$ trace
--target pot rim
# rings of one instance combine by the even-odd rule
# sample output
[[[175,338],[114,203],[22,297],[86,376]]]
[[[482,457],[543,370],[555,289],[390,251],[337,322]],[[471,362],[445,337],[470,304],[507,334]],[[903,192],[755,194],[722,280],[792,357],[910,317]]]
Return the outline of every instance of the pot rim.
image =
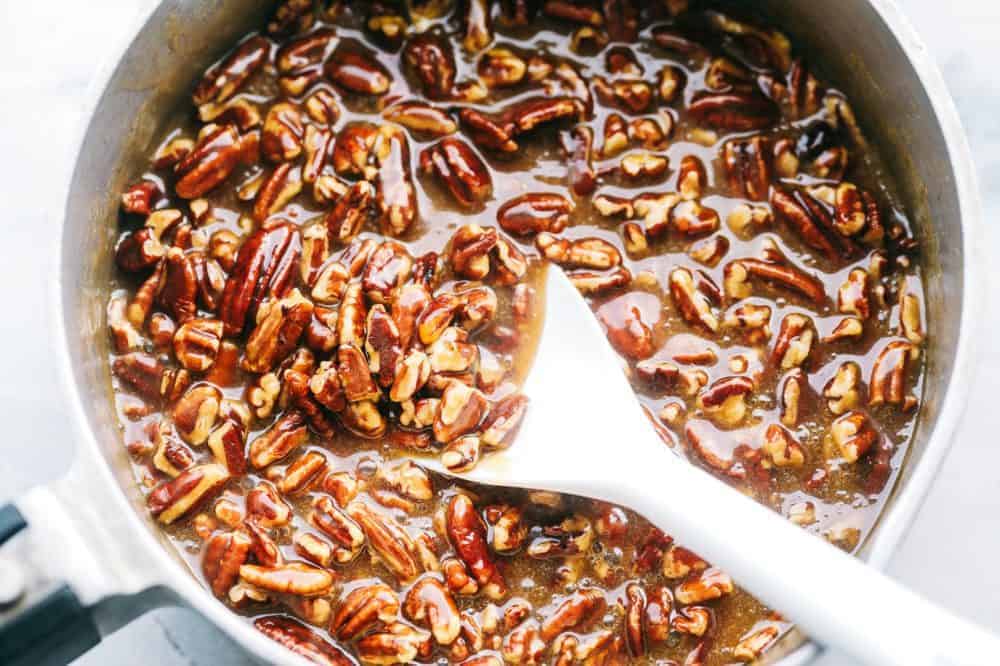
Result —
[[[931,433],[919,462],[909,461],[911,478],[895,488],[891,506],[884,510],[868,542],[870,549],[865,558],[867,564],[883,570],[914,520],[949,449],[966,405],[969,387],[976,370],[974,359],[983,331],[976,314],[985,306],[985,290],[981,289],[985,256],[980,201],[974,163],[960,117],[939,69],[920,37],[895,0],[867,0],[905,54],[925,91],[947,147],[949,165],[955,180],[963,234],[962,299],[959,332],[953,366],[938,418],[930,425]],[[150,0],[137,14],[128,30],[121,33],[91,80],[75,136],[72,166],[65,175],[64,204],[58,224],[55,255],[59,263],[49,300],[57,343],[57,366],[62,395],[70,400],[73,428],[79,440],[73,459],[84,457],[96,459],[100,477],[93,480],[92,488],[111,497],[136,540],[133,547],[142,549],[148,557],[153,580],[175,591],[189,604],[254,655],[271,663],[307,664],[311,663],[266,637],[220,603],[157,540],[127,498],[121,483],[114,477],[88,421],[78,385],[74,379],[64,313],[63,287],[65,278],[62,269],[69,195],[79,167],[78,159],[101,100],[128,47],[161,5],[160,0]],[[777,662],[783,666],[796,666],[810,662],[821,652],[819,646],[808,641]]]

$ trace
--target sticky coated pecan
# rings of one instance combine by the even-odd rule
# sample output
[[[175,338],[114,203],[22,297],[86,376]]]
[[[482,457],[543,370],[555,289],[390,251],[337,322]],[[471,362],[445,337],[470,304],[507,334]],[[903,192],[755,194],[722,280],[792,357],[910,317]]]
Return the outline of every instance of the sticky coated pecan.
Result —
[[[885,404],[898,406],[903,404],[905,399],[907,370],[910,363],[916,360],[919,355],[919,348],[907,341],[893,340],[884,345],[878,354],[875,362],[872,367],[871,376],[869,383],[869,405],[876,406]]]
[[[308,431],[305,418],[301,412],[287,412],[266,431],[251,442],[249,453],[249,459],[254,468],[261,469],[286,456],[308,439]]]
[[[199,106],[210,103],[222,103],[234,95],[242,86],[265,62],[270,54],[271,44],[266,38],[256,35],[244,41],[222,60],[207,70],[192,94],[195,105]]]
[[[384,66],[370,54],[359,51],[348,51],[340,53],[335,53],[327,62],[324,69],[326,76],[333,82],[348,91],[359,94],[374,96],[380,96],[388,92],[392,82],[391,76]]]
[[[685,268],[676,268],[670,273],[669,280],[670,292],[679,311],[687,322],[696,326],[701,326],[713,333],[719,330],[719,322],[717,316],[713,313],[709,298],[697,288],[691,271]]]
[[[564,267],[573,268],[606,269],[613,268],[621,263],[621,255],[614,245],[600,238],[592,237],[576,239],[571,241],[553,235],[547,232],[540,232],[535,239],[535,245],[546,258]]]
[[[340,602],[337,610],[330,623],[330,632],[342,641],[349,641],[363,634],[379,622],[390,623],[397,619],[400,606],[399,600],[393,590],[383,583],[375,583],[356,588],[346,595]]]
[[[384,630],[369,634],[358,641],[356,647],[361,660],[366,663],[383,663],[387,664],[402,663],[413,663],[419,655],[429,655],[432,644],[430,635],[402,622],[395,622],[386,626]]]
[[[456,68],[454,57],[449,45],[435,35],[424,33],[409,39],[402,53],[403,60],[421,83],[424,94],[431,100],[443,100],[451,97],[455,86]]]
[[[769,456],[776,467],[801,466],[805,460],[805,450],[792,434],[780,425],[776,424],[771,424],[766,431],[762,448],[763,452]]]
[[[322,596],[330,590],[333,584],[333,575],[329,572],[301,562],[292,562],[270,567],[249,564],[245,564],[240,567],[240,578],[255,586],[272,592],[302,596]]]
[[[543,124],[555,121],[568,120],[581,121],[584,117],[586,112],[584,104],[575,97],[561,96],[557,97],[534,97],[512,104],[504,109],[501,116],[501,124],[511,123],[516,134],[520,134],[528,132]]]
[[[202,570],[214,594],[221,597],[226,594],[239,578],[239,567],[246,562],[250,548],[250,539],[244,532],[240,531],[215,534],[205,546],[202,562]]]
[[[412,131],[434,137],[441,137],[456,133],[457,125],[448,114],[440,109],[424,103],[415,101],[407,101],[395,104],[383,111],[383,117]]]
[[[824,303],[827,297],[823,284],[816,278],[791,265],[776,262],[747,258],[728,263],[725,269],[725,282],[727,295],[736,299],[744,298],[750,295],[749,279],[752,276],[781,285],[796,292],[818,304]]]
[[[335,171],[340,175],[359,176],[368,179],[374,178],[375,168],[370,165],[371,154],[379,129],[371,123],[365,122],[351,122],[344,126],[337,134],[332,155],[332,163]]]
[[[396,126],[386,125],[380,128],[375,140],[373,151],[380,168],[378,172],[376,202],[381,214],[381,227],[385,233],[397,236],[404,234],[412,225],[418,215],[416,191],[413,184],[410,163],[409,141],[403,131]]]
[[[449,591],[439,579],[431,575],[425,575],[413,585],[404,600],[403,611],[407,618],[430,629],[435,640],[440,645],[451,645],[458,637],[461,631],[461,620],[457,606]]]
[[[310,523],[319,529],[333,540],[332,556],[335,561],[342,564],[353,561],[365,544],[365,535],[359,525],[343,511],[337,507],[329,496],[319,495],[313,499],[308,519]]]
[[[640,292],[630,292],[605,303],[597,310],[598,317],[605,329],[610,342],[619,352],[634,360],[641,360],[651,357],[655,350],[653,330],[659,322],[661,306],[658,299],[653,295]]]
[[[453,137],[446,137],[437,143],[423,150],[420,155],[421,169],[426,173],[435,175],[451,194],[457,203],[466,208],[474,207],[484,202],[492,196],[492,180],[489,172],[482,160],[465,142]]]
[[[809,355],[816,337],[814,325],[810,318],[797,312],[786,315],[782,320],[771,356],[771,361],[783,370],[787,370],[802,365]]]
[[[506,594],[506,583],[488,548],[486,527],[471,500],[463,494],[457,494],[449,502],[446,513],[446,527],[448,536],[458,556],[475,578],[485,593],[491,598],[499,598]]]
[[[497,221],[506,232],[521,236],[532,235],[542,231],[553,233],[558,233],[564,230],[569,220],[569,214],[574,210],[574,204],[560,195],[552,193],[529,193],[511,199],[501,206],[497,213]]]
[[[304,130],[300,111],[296,105],[286,102],[282,102],[271,107],[264,121],[260,142],[260,150],[264,157],[273,162],[279,163],[292,160],[302,153],[303,145],[303,136]]]
[[[857,252],[857,247],[853,242],[843,237],[834,230],[834,221],[826,204],[811,194],[799,190],[789,193],[775,187],[771,193],[771,203],[778,219],[783,221],[811,247],[821,252],[829,258],[843,257],[848,258]]]
[[[747,131],[765,129],[777,122],[780,116],[778,106],[768,99],[756,93],[734,91],[722,93],[703,93],[695,96],[688,108],[689,113],[698,120],[717,128],[733,131]]]
[[[327,29],[320,29],[288,41],[277,52],[276,63],[279,74],[278,83],[284,93],[289,96],[299,96],[322,76],[322,62],[328,57],[331,49],[336,43],[335,32]]]
[[[177,431],[185,441],[195,445],[199,445],[205,442],[218,417],[222,395],[218,388],[209,384],[198,384],[187,390],[174,406],[171,414]]]
[[[488,402],[482,392],[457,381],[452,381],[447,386],[441,396],[440,406],[434,422],[434,435],[436,440],[443,443],[448,443],[475,430],[487,415],[489,408]]]
[[[299,339],[312,319],[314,305],[295,289],[285,298],[265,301],[258,313],[257,324],[247,340],[242,366],[247,371],[257,373],[267,373],[295,349]]]
[[[202,196],[226,180],[238,164],[241,156],[240,136],[235,127],[231,125],[222,125],[205,131],[190,152],[176,164],[175,171],[177,179],[174,188],[177,195],[185,199],[194,199]]]
[[[597,588],[584,588],[575,592],[567,598],[555,609],[553,613],[544,619],[541,625],[540,636],[544,641],[550,641],[564,631],[582,628],[606,607],[606,603],[603,592]]]
[[[271,484],[263,482],[249,491],[246,496],[246,506],[247,516],[259,526],[266,529],[287,525],[291,518],[291,508],[281,497]]]
[[[283,616],[267,616],[254,619],[254,627],[272,640],[310,661],[323,666],[353,666],[356,661],[340,648],[326,641],[315,632],[293,619]]]
[[[225,467],[212,463],[206,463],[189,468],[175,478],[156,487],[146,499],[151,514],[163,524],[168,525],[185,515],[210,498],[230,477]]]
[[[301,241],[298,229],[288,222],[278,222],[261,228],[251,234],[240,248],[233,271],[227,281],[219,307],[219,317],[223,322],[226,335],[235,336],[240,334],[248,322],[256,321],[257,311],[264,299],[269,297],[280,298],[284,296],[292,281],[301,250]]]
[[[736,139],[726,142],[723,151],[723,161],[730,186],[734,191],[751,200],[764,202],[768,197],[771,171],[766,143],[762,136],[758,135],[745,139]]]
[[[879,441],[880,436],[868,416],[859,411],[852,411],[839,417],[831,424],[830,431],[831,438],[842,456],[849,463],[855,462],[869,451]]]
[[[347,512],[361,527],[367,537],[368,545],[381,561],[396,577],[400,582],[405,583],[412,581],[424,570],[417,553],[416,545],[404,528],[392,517],[374,509],[359,500],[348,504]]]

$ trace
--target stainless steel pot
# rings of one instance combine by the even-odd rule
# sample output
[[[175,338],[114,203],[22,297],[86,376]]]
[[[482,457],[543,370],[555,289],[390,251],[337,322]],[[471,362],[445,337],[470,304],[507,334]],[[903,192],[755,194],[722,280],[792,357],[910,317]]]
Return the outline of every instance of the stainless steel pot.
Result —
[[[49,487],[33,490],[0,516],[0,542],[27,522],[27,532],[14,543],[34,591],[17,608],[2,615],[0,660],[34,662],[53,647],[49,640],[31,652],[30,637],[52,628],[53,613],[65,613],[68,620],[85,616],[86,607],[110,595],[159,590],[159,597],[194,607],[257,656],[270,662],[291,663],[299,660],[234,615],[200,586],[148,516],[121,443],[112,407],[104,311],[112,268],[109,259],[116,237],[117,192],[144,167],[154,139],[171,111],[186,99],[192,81],[246,31],[260,25],[271,8],[253,0],[165,0],[151,10],[112,64],[97,77],[91,108],[69,189],[62,235],[61,269],[54,299],[62,332],[59,353],[71,417],[79,428],[80,447],[70,475]],[[801,44],[811,45],[814,60],[850,97],[868,137],[878,145],[901,186],[901,193],[925,243],[928,328],[931,332],[922,419],[897,486],[863,555],[874,567],[884,566],[913,518],[940,465],[966,401],[983,290],[979,211],[972,161],[956,112],[936,66],[892,0],[839,0],[833,10],[830,3],[763,0],[758,4]],[[792,634],[772,650],[767,661],[790,665],[808,662],[818,650],[803,637]],[[84,621],[87,633],[79,648],[97,639],[93,622]],[[60,580],[68,584],[55,596],[48,593]]]

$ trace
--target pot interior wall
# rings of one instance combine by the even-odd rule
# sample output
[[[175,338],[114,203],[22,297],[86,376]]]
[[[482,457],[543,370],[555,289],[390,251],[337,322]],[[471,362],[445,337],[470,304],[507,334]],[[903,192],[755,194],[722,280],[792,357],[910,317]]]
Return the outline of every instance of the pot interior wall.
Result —
[[[74,373],[96,441],[139,513],[146,516],[124,452],[112,410],[104,310],[111,276],[110,255],[117,237],[118,195],[128,179],[144,170],[155,138],[169,115],[189,95],[191,82],[245,32],[258,25],[272,8],[252,0],[166,0],[151,16],[117,67],[100,100],[79,155],[67,206],[62,257],[65,328]],[[963,291],[962,276],[963,256],[959,198],[948,158],[947,145],[918,76],[890,32],[866,0],[839,0],[836,12],[826,3],[773,0],[758,5],[800,44],[811,44],[811,61],[821,63],[826,78],[837,83],[851,99],[868,137],[880,147],[889,168],[894,172],[910,217],[917,223],[924,250],[930,341],[928,374],[923,401],[923,416],[900,482],[905,484],[921,459],[952,376],[952,361],[957,344]],[[791,635],[775,653],[788,652],[801,644],[801,637]]]

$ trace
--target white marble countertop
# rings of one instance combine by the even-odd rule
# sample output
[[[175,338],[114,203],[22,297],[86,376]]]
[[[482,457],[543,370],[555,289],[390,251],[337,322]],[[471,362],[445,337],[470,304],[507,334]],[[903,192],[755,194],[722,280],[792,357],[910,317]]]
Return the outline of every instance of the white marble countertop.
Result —
[[[151,0],[105,0],[38,2],[0,1],[0,25],[7,26],[0,47],[0,196],[4,242],[0,247],[0,301],[6,309],[0,325],[5,370],[0,381],[0,419],[7,427],[0,444],[0,503],[32,486],[58,476],[65,468],[73,446],[57,391],[49,326],[49,285],[57,265],[53,241],[60,223],[64,182],[74,156],[71,147],[89,82],[104,53],[133,24],[135,15]],[[936,602],[1000,631],[1000,444],[996,441],[993,398],[1000,392],[1000,346],[985,347],[968,410],[949,456],[913,527],[889,567],[889,574]],[[1000,248],[1000,228],[993,222],[1000,211],[1000,88],[996,85],[997,35],[1000,30],[1000,3],[984,0],[953,0],[946,4],[924,0],[899,0],[938,61],[960,110],[978,167],[989,247]],[[169,619],[156,621],[165,634],[163,663],[208,663],[200,659],[166,660],[171,645]],[[239,663],[239,659],[221,639],[213,662]],[[999,309],[983,313],[990,330],[1000,330]],[[120,663],[97,656],[91,663]],[[844,662],[827,656],[823,666]]]

